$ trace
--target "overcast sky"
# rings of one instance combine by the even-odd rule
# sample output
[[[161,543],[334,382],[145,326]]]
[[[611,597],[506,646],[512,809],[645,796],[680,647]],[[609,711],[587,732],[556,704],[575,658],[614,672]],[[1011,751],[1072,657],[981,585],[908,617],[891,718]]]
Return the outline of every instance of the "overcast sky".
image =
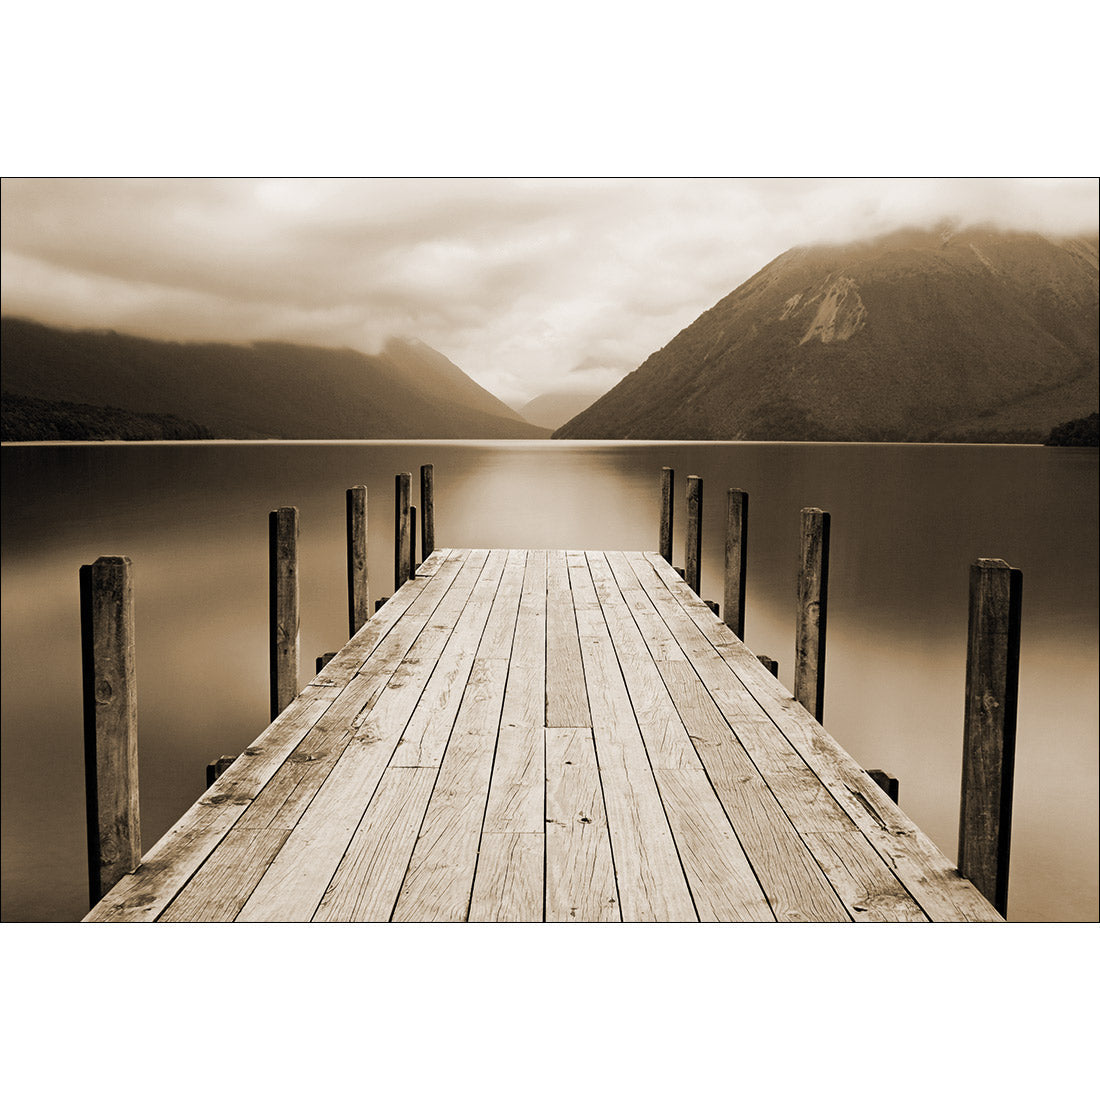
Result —
[[[1060,233],[1097,232],[1097,180],[366,180],[15,180],[3,180],[2,312],[65,325],[99,327],[157,337],[243,341],[267,337],[374,351],[391,335],[418,337],[444,353],[481,384],[514,406],[547,391],[606,389],[774,257],[794,245],[871,236],[905,225],[931,224],[946,218]]]

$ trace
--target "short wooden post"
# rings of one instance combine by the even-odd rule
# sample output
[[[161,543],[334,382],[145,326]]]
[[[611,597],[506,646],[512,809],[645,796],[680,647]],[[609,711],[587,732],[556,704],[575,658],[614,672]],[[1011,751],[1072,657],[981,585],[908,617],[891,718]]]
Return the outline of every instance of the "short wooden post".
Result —
[[[794,679],[794,696],[818,721],[822,721],[825,679],[826,634],[830,521],[830,514],[816,508],[804,508],[801,513],[801,544],[796,641],[796,663]]]
[[[899,782],[897,778],[888,772],[878,769],[868,769],[867,774],[891,799],[896,805],[899,800]]]
[[[319,674],[328,663],[336,656],[336,652],[327,652],[316,657],[316,674]]]
[[[95,563],[79,569],[82,645],[84,737],[89,883],[90,902],[93,907],[125,875],[137,868],[141,858],[137,742],[137,726],[133,596],[130,558],[123,557],[99,557]]]
[[[672,565],[673,547],[673,513],[674,469],[667,467],[663,467],[661,473],[661,504],[659,534],[659,553],[668,563]]]
[[[970,567],[968,645],[958,868],[985,895],[1003,917],[1007,912],[1008,881],[1016,732],[1021,614],[1022,574],[999,559],[979,559]]]
[[[235,761],[237,757],[233,755],[222,755],[216,760],[209,763],[206,767],[206,786],[209,788]]]
[[[395,475],[395,575],[394,586],[396,592],[409,578],[409,556],[410,486],[411,476],[408,472]]]
[[[349,610],[349,636],[354,636],[368,620],[370,613],[370,602],[367,557],[368,536],[367,517],[367,488],[361,484],[346,490],[348,602]]]
[[[701,547],[701,521],[703,490],[702,478],[696,475],[689,475],[687,479],[687,511],[685,557],[685,580],[689,587],[698,595],[700,591]]]
[[[299,521],[297,508],[287,506],[269,514],[270,596],[270,708],[272,721],[292,702],[298,692],[299,656],[299,617],[300,611],[298,565],[298,545]]]
[[[423,559],[427,559],[435,550],[434,486],[434,464],[425,464],[420,467],[421,481],[420,505],[421,509],[421,551]]]
[[[412,579],[416,577],[417,558],[416,559],[417,529],[416,521],[417,517],[417,510],[415,506],[410,505],[409,512],[409,578]]]
[[[772,659],[768,656],[759,654],[758,659],[765,669],[777,678],[778,676],[779,665],[777,660]]]
[[[724,622],[739,639],[744,640],[745,630],[745,590],[747,563],[748,512],[748,495],[744,490],[731,488],[728,492],[727,520],[725,548]]]

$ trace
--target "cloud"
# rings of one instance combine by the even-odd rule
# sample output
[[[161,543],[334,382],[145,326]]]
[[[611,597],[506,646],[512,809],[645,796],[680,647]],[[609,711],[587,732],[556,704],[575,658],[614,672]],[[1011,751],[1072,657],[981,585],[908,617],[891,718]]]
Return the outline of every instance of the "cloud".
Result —
[[[796,245],[876,235],[903,226],[953,219],[1056,233],[1097,232],[1097,180],[179,180],[4,180],[2,309],[54,323],[102,327],[179,339],[289,339],[375,351],[389,335],[415,336],[442,351],[489,389],[513,403],[585,381],[610,385],[779,253]]]

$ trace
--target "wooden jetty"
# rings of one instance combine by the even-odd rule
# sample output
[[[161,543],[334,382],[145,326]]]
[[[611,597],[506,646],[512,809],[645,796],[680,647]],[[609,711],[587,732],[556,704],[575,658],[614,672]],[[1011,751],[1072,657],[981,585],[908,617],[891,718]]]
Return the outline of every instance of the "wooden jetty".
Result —
[[[355,588],[357,632],[290,701],[130,873],[123,874],[86,917],[87,921],[1000,921],[994,906],[912,823],[878,783],[837,744],[813,715],[819,685],[800,704],[659,552],[434,549],[434,523],[424,562],[407,569],[398,543],[396,592],[364,623],[365,588]],[[698,578],[697,531],[690,565]],[[733,616],[744,633],[741,605]]]

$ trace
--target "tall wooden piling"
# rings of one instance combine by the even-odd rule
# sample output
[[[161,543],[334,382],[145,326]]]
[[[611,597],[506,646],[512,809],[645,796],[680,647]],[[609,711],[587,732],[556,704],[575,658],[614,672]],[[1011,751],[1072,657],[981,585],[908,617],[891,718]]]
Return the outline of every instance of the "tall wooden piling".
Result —
[[[354,636],[368,620],[370,613],[370,601],[367,558],[368,535],[367,516],[367,488],[361,484],[346,490],[348,603],[349,611],[349,636]]]
[[[417,510],[415,506],[410,505],[409,512],[409,578],[412,579],[416,577],[416,566],[417,560],[416,551],[417,537],[416,528]]]
[[[298,562],[299,517],[297,508],[287,507],[270,512],[269,519],[270,597],[270,714],[273,721],[298,694],[300,608]]]
[[[702,478],[694,474],[687,477],[687,505],[685,549],[685,580],[689,587],[698,595],[700,591],[702,513],[703,491]]]
[[[727,518],[725,548],[724,622],[739,639],[744,640],[745,632],[745,593],[747,565],[748,511],[748,495],[744,490],[731,488],[728,492]]]
[[[978,559],[970,568],[969,612],[962,783],[960,812],[958,868],[984,895],[1004,917],[1007,913],[1008,882],[1018,691],[1022,574],[999,559]]]
[[[395,572],[394,587],[396,592],[409,578],[410,508],[410,490],[411,474],[406,472],[395,475]]]
[[[136,684],[134,650],[134,624],[131,561],[126,557],[101,557],[93,564],[79,569],[82,645],[84,737],[89,883],[90,900],[93,906],[125,875],[137,868],[141,858],[137,742]]]
[[[659,531],[659,553],[671,566],[673,554],[673,519],[674,505],[673,501],[674,481],[674,470],[669,467],[663,467],[661,473],[661,505]]]
[[[421,481],[420,506],[421,512],[421,547],[422,559],[426,559],[435,551],[434,479],[434,465],[426,464],[420,467]]]
[[[818,721],[822,721],[824,696],[830,521],[830,514],[816,508],[804,508],[801,513],[801,533],[794,685],[794,696]]]

